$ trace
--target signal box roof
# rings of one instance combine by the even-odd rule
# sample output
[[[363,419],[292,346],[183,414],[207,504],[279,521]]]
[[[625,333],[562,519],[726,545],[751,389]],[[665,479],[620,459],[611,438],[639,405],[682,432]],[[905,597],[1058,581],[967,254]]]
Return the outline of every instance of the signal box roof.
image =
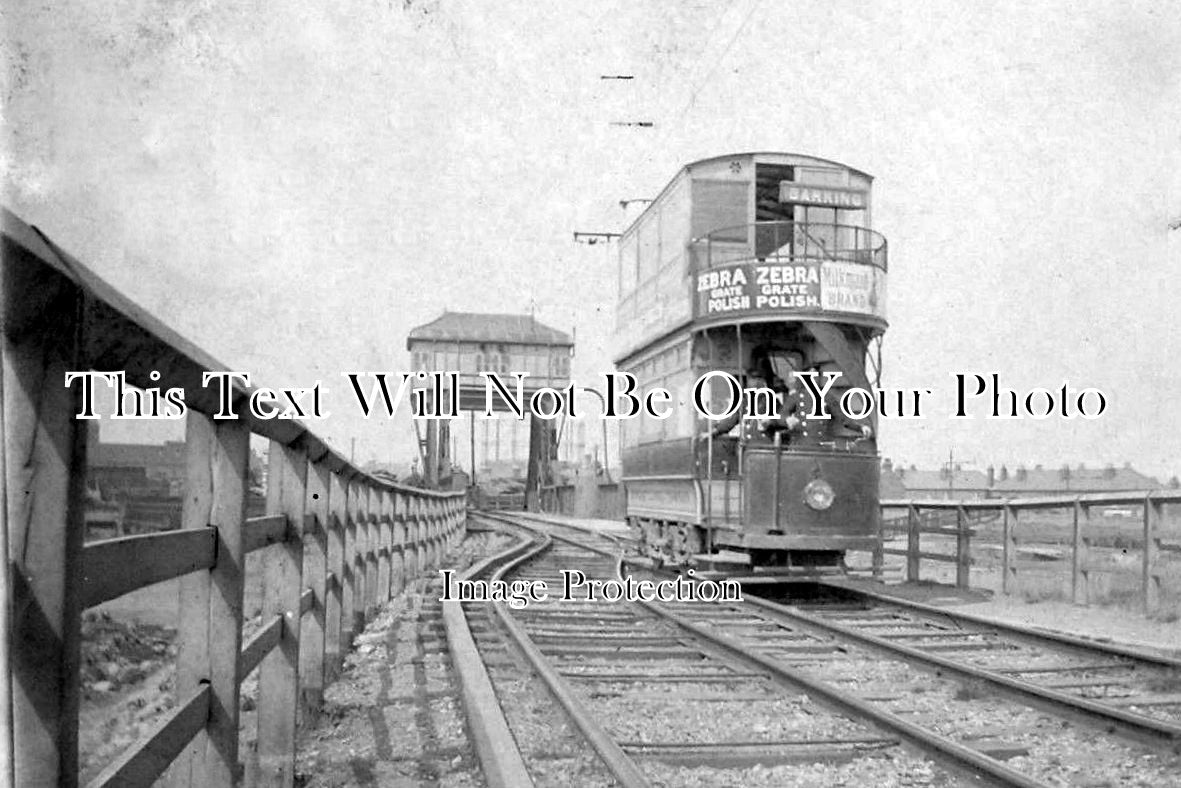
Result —
[[[411,330],[408,337],[408,343],[415,341],[467,342],[491,342],[548,346],[573,346],[573,341],[570,335],[542,324],[530,315],[470,313],[445,311],[439,318]]]

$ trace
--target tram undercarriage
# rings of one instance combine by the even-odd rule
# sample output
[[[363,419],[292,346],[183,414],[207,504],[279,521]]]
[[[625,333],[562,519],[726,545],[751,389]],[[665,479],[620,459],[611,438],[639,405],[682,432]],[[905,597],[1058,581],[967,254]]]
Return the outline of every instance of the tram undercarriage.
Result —
[[[770,533],[757,540],[744,539],[737,531],[726,529],[713,530],[714,542],[710,542],[710,531],[701,526],[689,523],[648,518],[632,518],[631,526],[638,537],[638,549],[641,555],[661,566],[711,565],[715,567],[746,568],[750,570],[771,569],[782,572],[807,574],[841,572],[845,570],[845,550],[780,547],[743,547],[742,543],[768,544],[779,541],[790,542],[792,538]],[[865,549],[872,547],[871,541],[858,540],[857,547]]]

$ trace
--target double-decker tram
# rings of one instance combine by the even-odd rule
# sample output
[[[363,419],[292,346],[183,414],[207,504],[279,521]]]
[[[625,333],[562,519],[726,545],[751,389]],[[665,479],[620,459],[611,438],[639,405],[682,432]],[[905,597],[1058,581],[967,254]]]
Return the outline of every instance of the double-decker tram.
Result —
[[[621,423],[626,514],[647,556],[674,565],[716,560],[807,571],[843,567],[844,551],[870,549],[876,538],[879,472],[876,417],[853,387],[869,392],[879,383],[881,338],[885,330],[886,240],[871,229],[871,176],[847,166],[815,157],[784,153],[749,153],[708,158],[686,165],[620,236],[616,366],[637,379],[637,394],[659,387],[673,393],[672,414],[663,420],[644,415]],[[742,406],[734,409],[736,387],[763,393],[741,396]],[[702,408],[694,407],[694,388],[700,388]],[[811,374],[819,397],[802,380]]]

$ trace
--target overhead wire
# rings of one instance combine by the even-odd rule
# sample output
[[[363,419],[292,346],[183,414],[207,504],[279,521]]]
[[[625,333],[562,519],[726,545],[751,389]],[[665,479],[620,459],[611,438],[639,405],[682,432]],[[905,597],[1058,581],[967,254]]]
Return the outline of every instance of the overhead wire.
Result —
[[[695,102],[698,95],[717,69],[725,59],[733,46],[746,28],[761,4],[763,0],[754,0],[741,23],[731,36],[721,53],[711,65],[709,70],[692,91],[687,101],[678,114],[675,124],[679,124],[685,115]]]

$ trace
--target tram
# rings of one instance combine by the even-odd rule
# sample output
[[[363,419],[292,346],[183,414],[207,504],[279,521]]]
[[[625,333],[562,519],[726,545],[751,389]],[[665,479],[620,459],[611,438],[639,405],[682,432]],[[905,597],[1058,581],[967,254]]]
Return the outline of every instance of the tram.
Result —
[[[627,519],[647,556],[670,565],[721,560],[808,571],[843,567],[845,551],[871,549],[877,534],[879,473],[876,414],[854,419],[838,403],[851,387],[870,391],[880,383],[882,337],[887,327],[885,312],[887,241],[871,228],[871,175],[836,162],[792,153],[744,153],[710,158],[685,165],[619,238],[619,297],[615,330],[616,368],[637,378],[637,393],[660,387],[672,392],[676,406],[667,419],[642,416],[622,422],[621,444]],[[744,389],[770,389],[775,397],[776,418],[714,418],[734,404],[734,380]],[[826,406],[800,380],[811,374]],[[700,382],[703,408],[694,407],[693,392]],[[827,411],[832,418],[807,418]]]

